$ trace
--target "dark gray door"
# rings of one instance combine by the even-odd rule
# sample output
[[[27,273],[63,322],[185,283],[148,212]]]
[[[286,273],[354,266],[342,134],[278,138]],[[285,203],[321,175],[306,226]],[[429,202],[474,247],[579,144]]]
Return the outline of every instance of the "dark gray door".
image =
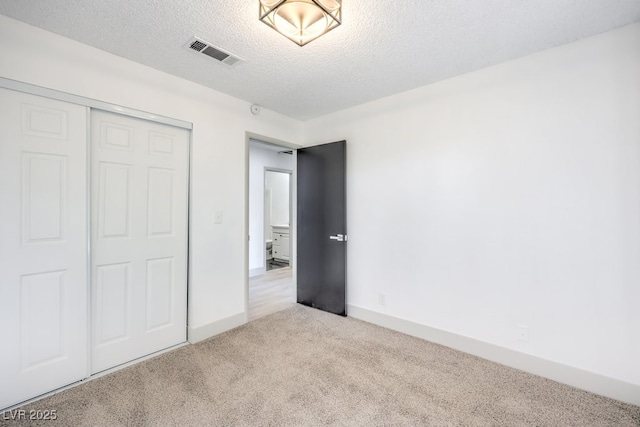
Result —
[[[346,316],[346,147],[346,141],[331,143],[297,150],[297,301],[302,304],[340,315]]]

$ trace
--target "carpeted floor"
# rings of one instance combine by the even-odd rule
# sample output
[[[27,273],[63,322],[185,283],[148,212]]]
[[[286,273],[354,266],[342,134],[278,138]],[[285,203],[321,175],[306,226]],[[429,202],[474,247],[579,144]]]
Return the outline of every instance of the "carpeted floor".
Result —
[[[538,426],[640,426],[640,408],[582,391],[415,338],[349,318],[343,318],[301,306],[265,317],[196,345],[187,346],[60,393],[22,408],[26,410],[56,410],[58,420],[44,421],[39,425],[107,426],[206,425],[216,426],[248,425],[331,425]],[[18,425],[22,422],[0,420],[1,425]]]

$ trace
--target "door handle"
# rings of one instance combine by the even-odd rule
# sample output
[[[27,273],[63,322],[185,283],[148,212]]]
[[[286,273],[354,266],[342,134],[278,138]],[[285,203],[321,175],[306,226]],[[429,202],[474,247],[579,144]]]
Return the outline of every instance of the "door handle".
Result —
[[[336,240],[340,242],[342,242],[347,241],[347,237],[346,235],[338,234],[334,236],[329,236],[330,240]]]

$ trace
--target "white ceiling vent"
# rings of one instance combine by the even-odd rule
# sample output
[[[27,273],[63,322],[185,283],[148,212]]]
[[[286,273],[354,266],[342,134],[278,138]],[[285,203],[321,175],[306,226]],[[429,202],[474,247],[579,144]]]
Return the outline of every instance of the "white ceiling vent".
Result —
[[[212,44],[196,37],[193,37],[184,47],[194,51],[199,52],[227,65],[232,66],[243,61],[243,59],[220,48],[212,45]]]

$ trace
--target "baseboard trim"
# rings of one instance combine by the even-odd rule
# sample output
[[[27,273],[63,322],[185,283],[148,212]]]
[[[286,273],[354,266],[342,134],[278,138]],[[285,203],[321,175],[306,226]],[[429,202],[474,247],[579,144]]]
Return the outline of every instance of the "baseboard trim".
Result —
[[[249,277],[252,277],[263,274],[266,272],[266,267],[262,266],[264,267],[261,267],[249,270]]]
[[[246,316],[244,312],[200,327],[188,327],[188,339],[189,343],[194,344],[242,325],[246,323]]]
[[[489,343],[395,317],[353,305],[348,305],[347,310],[349,316],[361,320],[452,348],[498,363],[559,382],[578,388],[611,398],[636,405],[640,405],[640,385],[634,384],[535,356]]]

